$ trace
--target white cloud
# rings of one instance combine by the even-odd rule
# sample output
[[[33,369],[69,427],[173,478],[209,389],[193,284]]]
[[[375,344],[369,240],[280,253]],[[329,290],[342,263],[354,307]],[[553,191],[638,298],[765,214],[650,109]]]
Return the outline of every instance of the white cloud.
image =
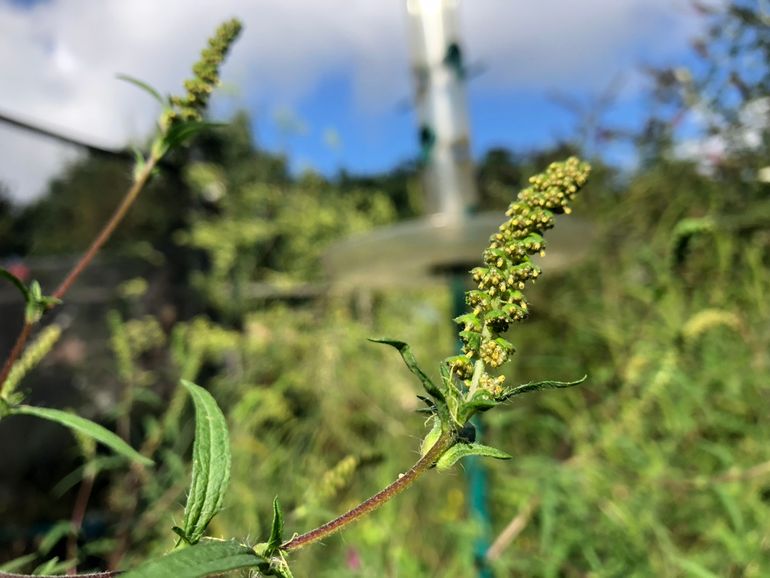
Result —
[[[247,27],[224,73],[224,81],[241,87],[241,102],[294,103],[331,74],[348,76],[354,88],[356,106],[370,115],[383,110],[411,92],[407,61],[405,0],[224,0],[198,3],[187,0],[50,0],[26,9],[0,1],[0,109],[83,134],[114,147],[145,136],[158,110],[152,101],[113,77],[122,72],[142,79],[166,92],[177,91],[200,47],[217,23],[233,15],[242,19]],[[622,66],[632,66],[641,52],[660,56],[681,49],[689,21],[682,8],[686,0],[607,0],[515,2],[511,0],[466,0],[461,15],[470,61],[482,61],[488,71],[476,81],[485,90],[508,91],[552,87],[603,88]],[[0,132],[0,148],[17,152],[0,155],[0,180],[16,182],[15,195],[26,200],[39,192],[43,183],[64,161],[48,147],[26,147],[29,158],[20,159],[14,135]],[[27,172],[36,166],[34,179]]]

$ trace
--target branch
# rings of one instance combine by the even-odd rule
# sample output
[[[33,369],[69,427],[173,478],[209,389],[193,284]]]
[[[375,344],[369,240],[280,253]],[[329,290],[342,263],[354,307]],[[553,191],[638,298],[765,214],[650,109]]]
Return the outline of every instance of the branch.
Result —
[[[443,433],[433,446],[411,469],[385,488],[349,511],[309,532],[295,537],[281,545],[280,549],[284,551],[296,550],[333,534],[346,526],[378,508],[411,485],[418,478],[435,464],[438,459],[457,442],[452,434]]]
[[[155,167],[160,159],[155,155],[151,155],[143,168],[137,175],[132,185],[128,190],[116,210],[86,251],[51,296],[57,299],[61,299],[87,266],[89,265],[123,219],[150,178]],[[0,394],[14,363],[18,360],[31,333],[34,323],[26,321],[0,373]]]

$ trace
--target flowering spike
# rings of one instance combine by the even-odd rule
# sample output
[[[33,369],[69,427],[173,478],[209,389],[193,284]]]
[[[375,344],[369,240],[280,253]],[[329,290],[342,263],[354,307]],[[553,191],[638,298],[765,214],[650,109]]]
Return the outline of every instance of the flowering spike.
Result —
[[[527,281],[534,281],[540,274],[540,269],[530,260],[530,255],[542,254],[546,247],[542,234],[553,226],[555,214],[568,214],[570,210],[568,204],[587,181],[591,167],[574,156],[563,162],[551,164],[545,172],[530,178],[528,187],[521,191],[505,213],[509,218],[490,239],[490,244],[484,253],[484,266],[474,268],[471,273],[477,288],[466,293],[466,301],[473,311],[460,317],[464,330],[460,334],[464,342],[464,355],[451,359],[450,363],[455,372],[471,390],[481,387],[496,396],[502,389],[502,381],[490,376],[484,371],[479,374],[479,379],[471,382],[469,378],[469,359],[477,359],[490,368],[498,368],[510,358],[513,348],[498,336],[512,323],[524,319],[528,313],[528,304],[522,292]]]

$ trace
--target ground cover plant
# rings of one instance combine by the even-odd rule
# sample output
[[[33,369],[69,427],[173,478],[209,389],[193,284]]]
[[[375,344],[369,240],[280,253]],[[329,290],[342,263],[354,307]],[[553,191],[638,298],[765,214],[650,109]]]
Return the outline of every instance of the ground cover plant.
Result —
[[[589,166],[573,157],[562,163],[552,163],[545,172],[534,177],[507,210],[508,221],[501,225],[484,254],[484,265],[472,271],[477,287],[465,296],[471,312],[458,318],[464,352],[440,363],[440,380],[433,381],[419,366],[407,343],[385,337],[371,340],[394,347],[425,390],[423,412],[430,428],[421,445],[420,459],[385,488],[343,514],[307,532],[285,537],[282,512],[277,497],[273,503],[273,518],[266,542],[255,544],[205,537],[209,524],[222,507],[230,478],[231,464],[230,436],[223,412],[207,390],[183,378],[171,404],[177,412],[188,394],[196,410],[191,479],[182,524],[172,528],[179,538],[171,552],[144,562],[125,576],[202,576],[242,568],[253,568],[265,575],[291,576],[287,556],[294,551],[333,534],[394,498],[430,469],[447,470],[464,457],[475,456],[510,459],[506,452],[477,442],[471,419],[521,394],[542,389],[569,387],[581,382],[540,381],[510,386],[498,370],[513,354],[513,345],[502,336],[510,324],[528,316],[528,306],[522,290],[541,273],[529,256],[546,250],[542,234],[554,225],[554,214],[569,213],[569,203],[588,179]],[[34,327],[58,304],[115,230],[166,154],[206,127],[201,116],[209,95],[218,80],[218,68],[241,28],[235,20],[222,24],[193,69],[195,77],[185,84],[186,96],[165,98],[139,81],[127,79],[154,96],[163,107],[158,133],[147,156],[137,152],[132,184],[119,207],[53,294],[45,295],[36,281],[27,285],[4,269],[2,276],[18,288],[26,303],[24,325],[0,375],[2,419],[23,415],[39,417],[70,428],[78,437],[85,456],[95,457],[95,443],[100,443],[132,463],[126,494],[152,476],[153,456],[163,434],[162,427],[150,432],[139,452],[128,445],[130,422],[118,416],[119,435],[72,412],[23,404],[23,394],[17,387],[26,373],[40,362],[58,336],[59,328],[51,325],[29,348],[25,347]],[[157,328],[151,322],[132,326],[139,332],[132,337],[119,317],[112,316],[113,344],[122,378],[129,382],[137,379],[131,351],[139,340],[150,345]],[[194,373],[200,358],[180,347],[177,360],[185,372]],[[37,570],[47,572],[68,568],[74,574],[75,559],[59,564],[55,559]],[[96,471],[84,471],[81,488],[89,492]],[[115,546],[118,561],[125,550],[127,541],[119,539]],[[134,513],[136,501],[123,507],[128,518]],[[120,412],[128,412],[133,400],[127,396]],[[77,547],[73,541],[69,553],[75,557]],[[27,558],[16,562],[22,567]]]

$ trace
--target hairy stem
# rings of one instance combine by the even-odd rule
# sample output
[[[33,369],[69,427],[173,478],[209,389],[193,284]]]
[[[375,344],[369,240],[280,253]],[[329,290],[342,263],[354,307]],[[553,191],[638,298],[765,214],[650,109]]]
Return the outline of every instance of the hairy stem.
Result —
[[[411,469],[385,488],[349,511],[334,519],[306,533],[295,537],[281,545],[280,549],[286,551],[298,550],[306,545],[323,539],[342,529],[342,528],[375,510],[408,487],[418,478],[435,464],[438,459],[451,447],[457,442],[453,434],[443,433],[432,447]]]
[[[124,196],[121,202],[105,225],[85,252],[51,296],[60,300],[67,292],[83,271],[89,265],[123,219],[150,178],[155,167],[161,158],[151,155],[143,168],[136,176],[133,183]],[[26,321],[0,373],[0,394],[14,364],[21,355],[35,323]]]

